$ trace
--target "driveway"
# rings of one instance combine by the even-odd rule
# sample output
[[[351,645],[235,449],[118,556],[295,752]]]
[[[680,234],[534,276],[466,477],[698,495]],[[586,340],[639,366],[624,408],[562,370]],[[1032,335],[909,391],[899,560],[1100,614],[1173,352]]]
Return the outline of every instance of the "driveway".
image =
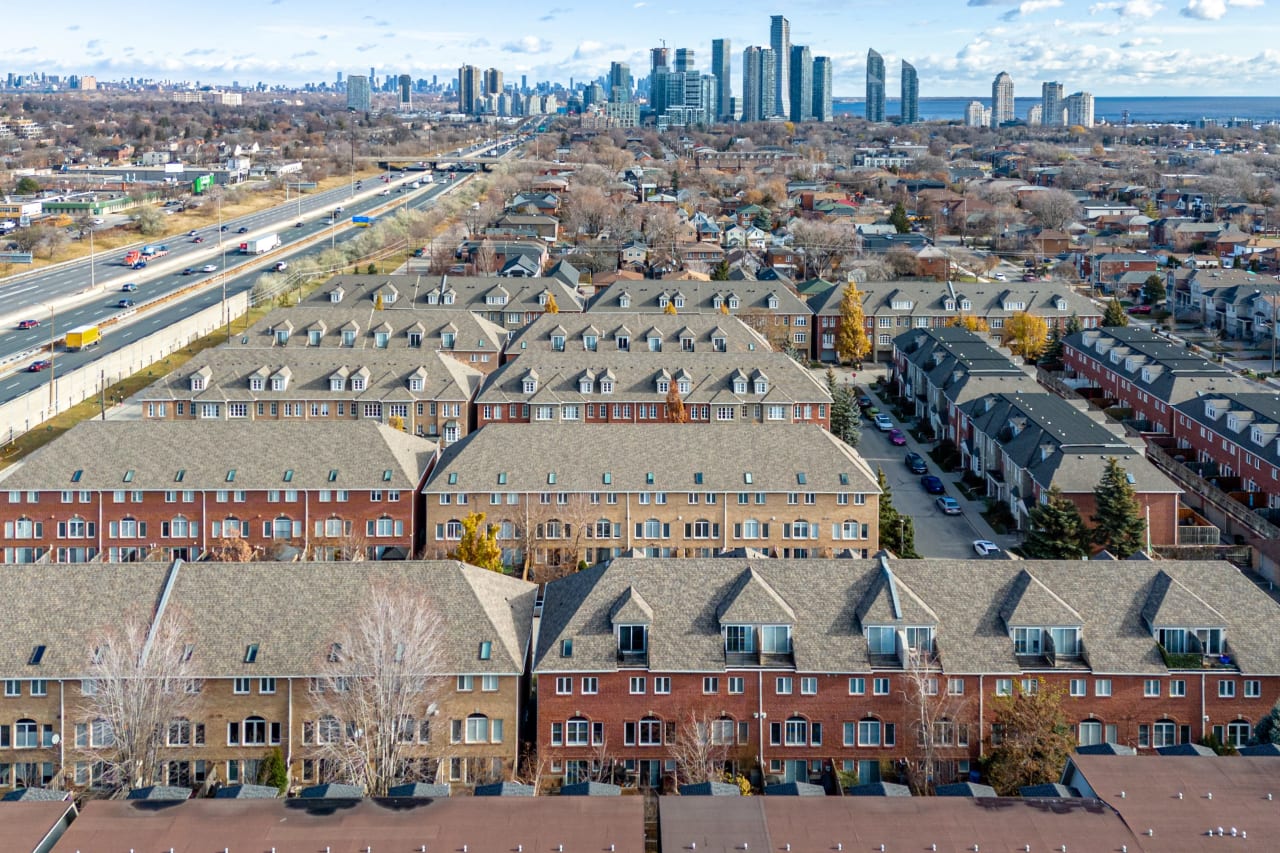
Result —
[[[924,558],[973,558],[972,541],[981,537],[967,518],[969,513],[976,513],[983,504],[967,500],[950,483],[952,477],[942,476],[947,493],[959,501],[964,514],[955,516],[941,514],[934,503],[936,496],[926,493],[920,484],[920,475],[911,474],[903,461],[908,450],[914,450],[925,458],[931,474],[941,475],[935,463],[927,455],[924,448],[907,433],[908,444],[904,447],[895,447],[889,442],[887,433],[880,433],[872,422],[864,418],[862,422],[862,435],[857,450],[873,469],[882,468],[892,492],[893,504],[898,511],[914,520],[916,550]]]

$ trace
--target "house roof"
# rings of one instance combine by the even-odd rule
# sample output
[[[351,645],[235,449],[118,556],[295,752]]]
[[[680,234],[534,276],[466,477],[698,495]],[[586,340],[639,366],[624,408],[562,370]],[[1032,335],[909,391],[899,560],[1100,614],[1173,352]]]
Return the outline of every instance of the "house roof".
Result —
[[[603,353],[616,350],[618,335],[626,336],[633,351],[647,350],[647,342],[637,337],[643,331],[655,329],[663,336],[665,347],[682,349],[690,345],[694,352],[712,351],[714,338],[723,338],[727,353],[771,350],[767,340],[755,329],[735,317],[718,314],[686,313],[673,315],[662,312],[641,315],[631,312],[593,311],[580,314],[543,315],[516,333],[507,349],[507,358],[534,351],[553,351],[552,334],[565,336],[567,349],[585,350],[583,336],[589,334],[597,337],[597,352]]]
[[[7,489],[42,491],[85,490],[117,491],[335,489],[415,489],[437,451],[437,444],[372,421],[231,421],[198,419],[194,421],[85,421],[0,475]]]
[[[244,335],[233,337],[230,346],[271,346],[275,348],[314,348],[309,342],[308,330],[321,330],[321,347],[342,345],[341,329],[348,328],[357,332],[356,350],[377,350],[374,332],[385,323],[388,336],[386,351],[411,347],[408,336],[411,331],[422,334],[424,347],[430,349],[438,345],[440,331],[451,324],[459,339],[458,349],[500,351],[506,339],[505,329],[461,306],[431,306],[411,301],[412,290],[402,284],[397,286],[399,298],[376,311],[371,294],[380,289],[376,284],[358,281],[352,282],[340,283],[322,288],[296,307],[275,309],[252,326]],[[279,343],[272,330],[289,322],[293,331],[285,344]],[[342,288],[344,298],[338,303],[330,302],[330,295],[336,288]],[[506,280],[489,279],[491,288],[495,283],[511,284]]]
[[[582,425],[574,429],[572,442],[557,424],[492,424],[465,437],[446,451],[426,487],[426,491],[599,493],[604,492],[737,492],[745,489],[758,492],[832,492],[878,493],[875,478],[866,462],[852,449],[817,425],[761,424],[748,427],[728,425],[628,424]],[[756,455],[754,448],[770,447],[768,461]],[[800,474],[805,474],[805,486],[798,485]]]
[[[1269,639],[1280,629],[1280,608],[1228,562],[896,560],[775,560],[621,558],[548,584],[534,662],[535,672],[615,670],[619,665],[611,611],[628,587],[642,595],[652,611],[648,637],[648,665],[652,671],[721,672],[727,670],[722,625],[739,617],[749,624],[790,624],[796,672],[866,673],[872,665],[865,637],[868,626],[933,625],[941,668],[948,674],[1015,674],[1022,671],[1004,614],[1013,613],[1033,627],[1080,627],[1085,649],[1083,660],[1063,664],[1101,674],[1165,674],[1169,672],[1144,613],[1159,575],[1168,574],[1225,617],[1225,636],[1241,674],[1280,674],[1280,652]],[[862,603],[878,596],[890,573],[900,600],[917,599],[900,605],[901,618],[893,620],[888,606],[865,608]],[[1043,589],[1029,600],[1025,612],[1017,607],[1033,579]],[[563,657],[561,640],[572,640],[572,657]],[[750,589],[750,606],[737,602]],[[1198,617],[1184,624],[1204,627]]]
[[[1274,466],[1280,466],[1280,393],[1250,392],[1207,393],[1197,399],[1190,399],[1175,405],[1176,410],[1197,424],[1235,441],[1249,453],[1257,456]],[[1236,425],[1234,431],[1230,426],[1233,421]]]
[[[739,280],[730,282],[689,280],[676,283],[646,279],[639,281],[627,281],[615,282],[597,294],[591,302],[590,311],[616,311],[653,312],[662,310],[659,300],[662,295],[672,296],[677,290],[684,294],[687,301],[680,313],[719,313],[716,298],[728,304],[732,297],[737,297],[740,307],[729,312],[736,314],[748,311],[768,311],[790,315],[810,315],[810,309],[793,291],[780,282]],[[624,292],[630,297],[630,308],[620,305],[620,297]],[[770,295],[776,298],[778,306],[775,310],[767,307]]]

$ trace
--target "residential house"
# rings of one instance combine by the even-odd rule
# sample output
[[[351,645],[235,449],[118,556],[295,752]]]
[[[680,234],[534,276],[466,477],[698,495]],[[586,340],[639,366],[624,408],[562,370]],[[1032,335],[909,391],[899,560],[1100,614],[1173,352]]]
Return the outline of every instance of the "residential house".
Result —
[[[768,341],[754,328],[735,317],[716,314],[676,314],[658,313],[639,315],[628,312],[592,311],[580,314],[544,315],[513,336],[504,354],[504,360],[513,360],[527,352],[563,352],[660,351],[738,353],[765,352],[770,349]]]
[[[177,420],[215,419],[278,420],[323,420],[360,419],[396,425],[413,434],[452,443],[468,431],[470,405],[485,375],[441,351],[425,352],[419,349],[352,350],[337,346],[230,347],[208,350],[138,394],[146,419]]]
[[[1232,338],[1253,339],[1269,336],[1272,299],[1280,299],[1280,285],[1274,279],[1245,270],[1208,268],[1170,271],[1172,287],[1166,287],[1171,292],[1179,315],[1188,315],[1209,328],[1220,329]]]
[[[449,553],[462,535],[462,519],[471,511],[485,512],[497,531],[505,565],[532,567],[538,579],[584,561],[589,565],[629,553],[658,557],[714,556],[727,549],[748,548],[789,557],[826,557],[842,551],[873,552],[878,546],[878,487],[872,470],[853,449],[816,425],[762,424],[750,430],[720,423],[690,428],[667,424],[583,425],[566,434],[561,424],[493,424],[447,449],[426,488],[429,555]]]
[[[380,278],[384,282],[401,287],[411,295],[415,306],[464,308],[508,332],[521,328],[548,311],[552,304],[557,312],[571,313],[583,311],[583,301],[561,278],[552,276],[526,280],[489,277],[394,275]]]
[[[536,214],[520,213],[508,213],[498,219],[497,224],[499,228],[518,229],[530,231],[542,239],[552,242],[560,238],[560,223],[557,217],[540,213]]]
[[[839,770],[867,784],[881,781],[883,771],[931,758],[931,781],[966,780],[981,756],[1004,735],[995,720],[996,699],[1020,692],[1059,690],[1073,740],[1082,745],[1121,744],[1145,753],[1220,733],[1224,742],[1243,745],[1280,694],[1280,660],[1270,638],[1280,627],[1280,611],[1268,595],[1226,562],[893,560],[881,553],[871,560],[829,562],[808,560],[616,560],[547,584],[532,669],[538,680],[537,746],[555,778],[585,779],[600,758],[622,764],[632,785],[657,786],[678,770],[671,748],[689,726],[700,726],[731,770],[760,766],[767,781],[818,781]],[[919,733],[921,706],[931,717],[930,731]]]
[[[1100,327],[1066,336],[1061,343],[1065,382],[1078,390],[1095,389],[1108,401],[1132,411],[1131,421],[1144,432],[1173,434],[1176,406],[1204,395],[1255,390],[1255,386],[1235,373],[1141,327]]]
[[[5,471],[0,487],[8,496],[0,508],[3,529],[0,552],[2,563],[123,561],[197,559],[211,551],[245,549],[263,557],[330,559],[357,548],[369,559],[404,559],[412,553],[420,520],[417,495],[438,455],[438,445],[373,421],[295,422],[199,420],[189,423],[165,422],[86,421]]]
[[[1257,390],[1207,393],[1202,396],[1179,403],[1172,430],[1177,450],[1189,460],[1211,466],[1207,475],[1220,478],[1239,478],[1239,488],[1223,490],[1244,492],[1253,507],[1280,508],[1280,405],[1276,393]]]
[[[352,722],[320,716],[314,702],[340,630],[356,621],[372,587],[426,591],[438,609],[433,617],[440,633],[439,658],[432,672],[433,716],[412,720],[407,749],[421,778],[459,785],[505,778],[517,765],[518,723],[526,714],[523,686],[536,590],[532,584],[457,562],[334,562],[325,569],[323,583],[316,583],[315,567],[302,563],[188,563],[177,561],[82,566],[29,565],[11,567],[0,582],[10,600],[35,587],[59,601],[56,608],[38,608],[11,625],[0,645],[0,672],[7,690],[0,706],[5,757],[0,764],[0,787],[49,785],[55,777],[74,789],[90,790],[104,785],[103,771],[92,755],[111,734],[92,706],[94,648],[105,630],[130,618],[141,619],[151,634],[161,620],[177,619],[199,697],[191,714],[169,721],[159,750],[160,784],[191,789],[216,780],[227,784],[256,783],[263,761],[277,747],[286,758],[292,783],[334,782],[334,772],[317,753],[317,742]]]
[[[1120,279],[1127,274],[1142,273],[1145,282],[1145,277],[1157,273],[1158,267],[1156,256],[1139,253],[1123,253],[1109,252],[1096,255],[1089,259],[1090,269],[1089,281],[1093,288],[1122,295],[1132,295],[1139,289],[1132,286],[1131,281],[1121,290]]]

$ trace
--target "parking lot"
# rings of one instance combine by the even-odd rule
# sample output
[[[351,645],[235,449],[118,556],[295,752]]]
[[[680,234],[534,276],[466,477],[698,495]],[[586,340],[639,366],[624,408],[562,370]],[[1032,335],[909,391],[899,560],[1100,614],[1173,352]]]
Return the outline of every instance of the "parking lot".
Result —
[[[916,551],[923,557],[942,558],[969,558],[975,556],[972,547],[973,540],[986,537],[976,531],[967,516],[977,513],[983,504],[965,498],[951,485],[956,476],[941,474],[936,465],[926,454],[927,447],[920,445],[907,433],[907,446],[899,447],[891,445],[887,433],[880,433],[872,422],[864,417],[862,421],[862,437],[857,450],[873,469],[882,468],[892,493],[893,504],[900,512],[914,519]],[[920,475],[910,473],[904,461],[906,453],[913,450],[925,457],[930,473],[941,476],[946,488],[946,494],[957,499],[963,511],[962,515],[945,516],[935,504],[936,496],[926,493],[920,483]]]

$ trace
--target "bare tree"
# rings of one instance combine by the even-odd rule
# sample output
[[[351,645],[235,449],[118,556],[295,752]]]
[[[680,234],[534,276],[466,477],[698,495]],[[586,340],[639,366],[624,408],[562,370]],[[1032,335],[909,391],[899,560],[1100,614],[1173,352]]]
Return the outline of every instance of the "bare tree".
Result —
[[[171,605],[154,624],[150,613],[139,610],[126,616],[121,623],[105,626],[95,634],[88,652],[90,661],[81,710],[86,720],[86,740],[77,733],[76,743],[86,762],[101,762],[102,778],[113,783],[115,797],[123,797],[134,788],[153,783],[160,766],[160,752],[166,741],[191,743],[191,714],[199,706],[201,698],[189,648],[191,631],[185,614]]]
[[[1078,216],[1078,202],[1073,194],[1064,190],[1051,189],[1029,194],[1022,205],[1030,212],[1045,229],[1061,230]]]
[[[916,795],[929,794],[938,783],[938,771],[941,765],[940,751],[968,744],[968,726],[963,695],[953,695],[941,670],[932,664],[930,656],[911,649],[904,672],[903,707],[909,727],[915,729],[915,739],[908,734],[907,780]]]
[[[411,760],[419,757],[412,732],[436,711],[435,697],[440,689],[442,660],[442,615],[425,592],[404,584],[378,583],[354,610],[350,622],[339,627],[319,667],[321,691],[312,698],[318,719],[338,720],[324,732],[317,726],[317,754],[342,780],[362,787],[368,796],[385,796],[391,787],[409,776]]]
[[[732,721],[724,721],[690,711],[682,716],[675,740],[668,745],[668,755],[675,762],[679,781],[688,784],[695,784],[722,779],[728,756],[727,744],[732,741]],[[719,728],[726,725],[730,728],[727,734]]]

